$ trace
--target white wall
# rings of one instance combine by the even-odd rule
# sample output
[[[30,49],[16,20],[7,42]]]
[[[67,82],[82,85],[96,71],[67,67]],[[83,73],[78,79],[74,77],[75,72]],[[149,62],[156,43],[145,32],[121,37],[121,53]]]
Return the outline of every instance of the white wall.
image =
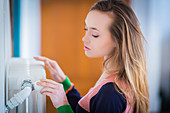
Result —
[[[22,58],[30,58],[34,56],[39,56],[41,51],[41,18],[41,13],[40,0],[21,0],[21,13],[20,21],[21,19],[20,34],[20,40],[21,38],[20,45],[21,49],[20,47],[21,52],[20,53]]]
[[[160,107],[161,101],[159,96],[160,86],[160,82],[162,77],[161,68],[162,64],[161,60],[162,56],[162,42],[168,37],[165,35],[169,34],[170,28],[170,24],[169,19],[170,21],[170,16],[169,12],[170,8],[169,6],[170,2],[169,0],[132,0],[132,6],[134,10],[138,17],[141,24],[142,31],[147,41],[146,51],[147,55],[147,61],[148,77],[150,96],[150,111],[152,112],[156,112],[160,111]],[[169,61],[168,59],[167,64]]]
[[[5,85],[4,87],[5,82],[4,84],[5,76],[5,74],[4,63],[5,65],[4,60],[4,23],[3,25],[4,19],[3,13],[4,7],[3,8],[4,1],[2,0],[0,0],[0,59],[2,60],[0,64],[0,101],[1,99],[0,104],[0,108],[3,108],[3,109],[0,109],[0,112],[4,113],[3,112],[4,106],[5,104],[5,97],[4,99],[5,93],[4,95],[5,90],[4,92],[5,88],[4,89]]]
[[[10,21],[9,4],[9,0],[0,0],[0,113],[4,113],[5,105],[5,81],[6,69],[6,65],[8,61],[11,56],[11,34]]]

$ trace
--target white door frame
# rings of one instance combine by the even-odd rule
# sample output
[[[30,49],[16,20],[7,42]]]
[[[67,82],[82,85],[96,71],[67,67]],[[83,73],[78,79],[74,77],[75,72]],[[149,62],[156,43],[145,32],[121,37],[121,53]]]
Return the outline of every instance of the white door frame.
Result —
[[[10,13],[9,0],[0,0],[0,101],[1,99],[0,104],[0,113],[4,113],[5,107],[5,81],[6,69],[6,65],[8,60],[11,56],[11,30],[10,17]]]

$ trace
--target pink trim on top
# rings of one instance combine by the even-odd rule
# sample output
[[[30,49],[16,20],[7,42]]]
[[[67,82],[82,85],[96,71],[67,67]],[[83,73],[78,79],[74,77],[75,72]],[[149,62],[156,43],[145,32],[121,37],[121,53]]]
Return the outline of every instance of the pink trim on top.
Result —
[[[110,82],[114,82],[114,78],[117,74],[113,75],[112,75],[108,77],[99,84],[90,89],[88,93],[83,97],[79,100],[78,104],[84,109],[89,112],[90,112],[90,99],[94,96],[96,95],[103,85]],[[127,105],[126,110],[122,113],[128,113],[129,109],[130,109],[128,100],[127,103]],[[133,107],[132,107],[129,113],[132,113],[133,111]]]
[[[111,75],[106,78],[107,79],[117,76],[117,74],[113,74],[115,75]]]
[[[133,113],[134,107],[134,105],[130,106],[129,100],[128,102],[126,98],[127,104],[125,111],[122,113]],[[131,97],[129,92],[128,94],[128,98],[129,96],[130,101],[132,101],[132,97],[131,99],[132,95]],[[126,97],[127,99],[127,96]]]

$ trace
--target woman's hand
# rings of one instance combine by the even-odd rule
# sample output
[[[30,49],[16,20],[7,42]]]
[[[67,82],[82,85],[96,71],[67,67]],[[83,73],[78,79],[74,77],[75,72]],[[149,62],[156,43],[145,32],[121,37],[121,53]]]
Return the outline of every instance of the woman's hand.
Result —
[[[33,58],[39,61],[43,61],[45,64],[45,65],[50,72],[51,76],[53,79],[54,80],[57,82],[61,82],[60,83],[64,81],[66,78],[66,76],[56,61],[50,59],[45,57],[39,56],[40,57],[35,57]]]
[[[68,105],[69,104],[67,100],[67,98],[64,91],[63,86],[63,85],[52,80],[48,79],[40,79],[40,82],[35,83],[40,86],[43,86],[43,89],[39,92],[43,95],[45,95],[49,96],[55,108],[57,108],[64,105]]]

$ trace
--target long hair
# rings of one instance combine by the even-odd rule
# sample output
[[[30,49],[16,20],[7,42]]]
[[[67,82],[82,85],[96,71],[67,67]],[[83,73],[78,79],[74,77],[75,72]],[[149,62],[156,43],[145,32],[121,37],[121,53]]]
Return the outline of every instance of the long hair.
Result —
[[[146,41],[140,29],[139,23],[137,18],[135,14],[131,8],[124,2],[120,0],[101,0],[103,1],[98,1],[90,10],[90,11],[95,10],[108,13],[113,15],[113,21],[109,28],[112,38],[116,44],[116,48],[114,49],[113,54],[104,61],[103,65],[103,69],[105,69],[107,73],[113,73],[112,68],[112,66],[116,66],[115,65],[119,67],[118,74],[115,79],[115,81],[121,80],[122,79],[126,82],[129,87],[128,91],[131,92],[131,98],[133,98],[133,104],[135,109],[134,110],[135,113],[145,113],[149,112],[149,95],[147,79],[146,62],[145,54],[143,46],[145,41]],[[122,91],[127,95],[126,91]]]

